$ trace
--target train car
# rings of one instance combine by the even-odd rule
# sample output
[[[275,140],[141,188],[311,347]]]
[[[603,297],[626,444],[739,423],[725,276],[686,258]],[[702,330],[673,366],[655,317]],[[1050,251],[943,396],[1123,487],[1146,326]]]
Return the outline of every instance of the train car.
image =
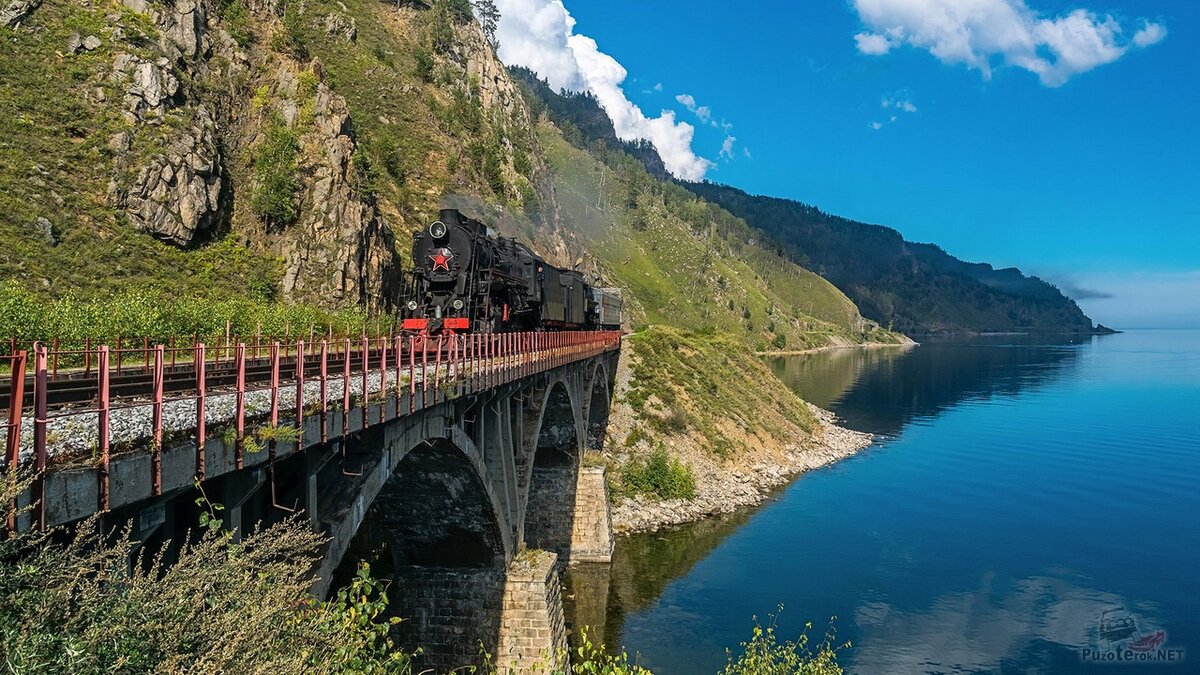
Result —
[[[439,219],[413,237],[413,269],[402,299],[403,329],[426,334],[470,332],[589,330],[620,326],[621,301],[619,292],[592,287],[581,272],[551,266],[519,240],[499,237],[487,226],[452,209],[441,210]]]
[[[612,288],[600,288],[592,287],[593,301],[596,307],[596,327],[605,330],[619,330],[621,326],[621,317],[623,306],[623,300],[620,289]]]

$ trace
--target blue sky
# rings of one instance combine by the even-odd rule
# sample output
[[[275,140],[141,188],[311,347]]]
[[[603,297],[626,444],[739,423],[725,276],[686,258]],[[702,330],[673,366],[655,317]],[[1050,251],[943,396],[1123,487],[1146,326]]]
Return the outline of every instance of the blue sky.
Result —
[[[565,0],[566,26],[554,0],[502,0],[501,58],[529,65],[559,86],[593,90],[626,132],[653,138],[677,173],[734,185],[751,192],[798,199],[839,215],[894,227],[911,240],[936,242],[958,257],[1022,269],[1050,279],[1069,291],[1095,291],[1077,298],[1095,320],[1127,326],[1200,325],[1200,49],[1200,3],[1187,0],[1085,0],[1083,5],[1044,0],[970,0],[977,14],[963,17],[955,0],[832,0],[825,2],[648,2]],[[571,66],[545,37],[565,28],[575,64]],[[947,16],[962,23],[959,33],[946,28]]]

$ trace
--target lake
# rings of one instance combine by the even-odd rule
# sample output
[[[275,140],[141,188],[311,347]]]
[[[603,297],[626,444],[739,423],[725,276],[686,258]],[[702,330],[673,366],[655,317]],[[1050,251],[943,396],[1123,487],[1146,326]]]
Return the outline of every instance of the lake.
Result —
[[[795,636],[810,619],[819,640],[833,615],[839,641],[853,642],[838,658],[849,673],[1104,672],[1200,672],[1200,331],[1135,331],[1117,335],[1055,340],[1010,335],[927,343],[909,350],[849,350],[771,359],[771,368],[802,396],[839,414],[846,426],[878,434],[875,445],[839,464],[804,475],[756,509],[670,531],[619,538],[613,568],[583,568],[570,575],[571,622],[596,625],[608,644],[619,644],[660,675],[712,673],[725,665],[725,651],[750,635],[754,615],[763,620],[784,606],[776,620],[782,636]],[[1103,659],[1121,659],[1106,669]]]

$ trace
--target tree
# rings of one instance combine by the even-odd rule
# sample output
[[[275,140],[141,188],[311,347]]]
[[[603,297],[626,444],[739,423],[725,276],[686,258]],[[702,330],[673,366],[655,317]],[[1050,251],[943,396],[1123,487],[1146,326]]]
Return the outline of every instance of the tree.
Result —
[[[499,11],[495,4],[494,0],[472,0],[475,14],[480,23],[484,33],[490,43],[494,49],[498,49],[499,44],[496,35],[496,31],[500,15]]]

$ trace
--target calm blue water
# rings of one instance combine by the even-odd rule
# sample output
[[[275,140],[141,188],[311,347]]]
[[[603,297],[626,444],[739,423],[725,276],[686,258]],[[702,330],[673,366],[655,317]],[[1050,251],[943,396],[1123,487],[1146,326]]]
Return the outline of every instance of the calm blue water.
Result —
[[[1119,607],[1135,621],[1139,636],[1165,631],[1164,649],[1185,649],[1182,664],[1141,666],[1138,672],[1200,672],[1200,331],[1141,331],[1057,345],[1011,337],[923,345],[909,351],[861,351],[791,357],[771,363],[777,373],[805,396],[839,413],[849,426],[884,435],[873,447],[838,465],[803,476],[759,510],[674,531],[621,540],[607,588],[604,633],[661,675],[711,673],[725,664],[724,649],[749,636],[752,615],[765,616],[782,603],[781,633],[794,634],[810,619],[819,631],[834,614],[839,637],[854,644],[839,656],[848,673],[1128,672],[1130,668],[1082,662],[1081,649],[1109,651],[1097,633],[1102,611]]]

